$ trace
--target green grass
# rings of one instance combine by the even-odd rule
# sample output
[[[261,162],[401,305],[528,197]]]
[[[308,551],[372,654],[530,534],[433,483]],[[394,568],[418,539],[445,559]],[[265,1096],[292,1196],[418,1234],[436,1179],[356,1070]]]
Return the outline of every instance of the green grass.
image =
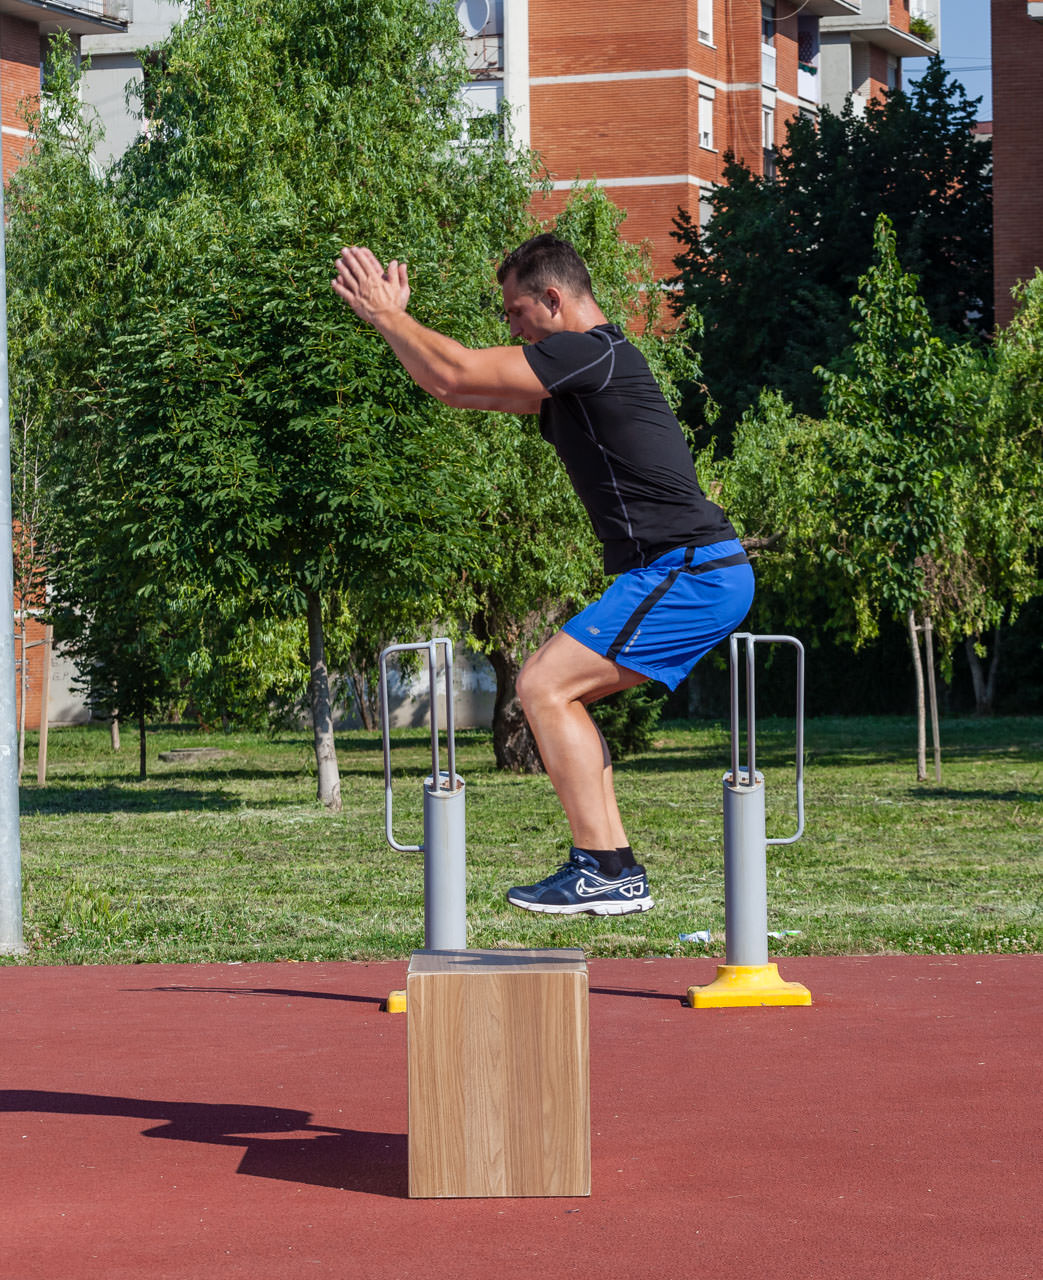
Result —
[[[104,729],[51,730],[48,785],[35,785],[35,743],[30,741],[20,801],[26,954],[6,963],[56,964],[404,957],[423,944],[422,856],[395,853],[384,845],[380,735],[353,731],[337,739],[345,811],[331,816],[315,800],[314,757],[308,735],[264,737],[161,730],[149,735],[150,779],[137,782],[137,743],[128,732],[122,753],[112,754]],[[807,831],[801,842],[768,850],[769,929],[801,932],[771,945],[773,954],[908,952],[1043,952],[1043,718],[943,721],[943,785],[914,783],[911,723],[900,719],[837,719],[809,721],[806,748]],[[581,945],[591,956],[723,955],[721,791],[729,748],[723,726],[700,722],[663,726],[651,751],[617,766],[617,787],[631,839],[648,867],[657,907],[651,913],[621,918],[538,918],[506,907],[505,888],[542,877],[567,853],[567,830],[548,780],[497,773],[488,734],[471,730],[458,735],[458,769],[467,781],[469,944],[475,947]],[[766,775],[769,835],[789,835],[795,827],[792,724],[768,720],[758,729],[758,766]],[[393,736],[396,835],[403,844],[420,842],[422,777],[431,758],[425,731],[401,731]],[[158,751],[199,745],[231,752],[219,760],[162,763]],[[709,928],[714,940],[709,946],[680,943],[677,935]]]

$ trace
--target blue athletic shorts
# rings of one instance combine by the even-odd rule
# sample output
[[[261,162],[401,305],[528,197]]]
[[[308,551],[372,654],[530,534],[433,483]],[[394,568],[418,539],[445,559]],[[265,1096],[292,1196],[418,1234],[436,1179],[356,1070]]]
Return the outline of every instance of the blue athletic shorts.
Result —
[[[602,597],[564,624],[563,630],[585,646],[624,667],[676,688],[700,659],[741,624],[751,605],[754,592],[754,574],[738,540],[729,540],[695,548],[678,547],[646,566],[619,575]]]

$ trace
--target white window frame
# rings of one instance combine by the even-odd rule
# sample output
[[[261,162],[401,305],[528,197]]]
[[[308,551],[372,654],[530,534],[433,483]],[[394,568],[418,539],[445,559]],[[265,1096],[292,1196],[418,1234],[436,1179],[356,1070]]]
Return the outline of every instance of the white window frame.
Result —
[[[701,148],[711,151],[716,150],[714,143],[715,132],[714,127],[714,115],[716,91],[713,86],[700,82],[699,87],[699,144]],[[704,127],[708,124],[709,128]]]
[[[698,38],[700,42],[710,46],[714,45],[714,0],[698,0],[698,13],[697,18]]]

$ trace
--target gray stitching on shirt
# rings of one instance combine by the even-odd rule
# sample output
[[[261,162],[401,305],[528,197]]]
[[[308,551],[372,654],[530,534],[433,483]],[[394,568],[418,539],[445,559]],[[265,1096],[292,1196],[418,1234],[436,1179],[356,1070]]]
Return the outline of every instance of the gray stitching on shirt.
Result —
[[[600,355],[586,366],[572,370],[556,382],[546,386],[546,390],[550,393],[554,392],[561,384],[595,367],[599,363],[607,358],[611,359],[608,376],[598,389],[599,393],[603,389],[611,378],[614,367],[614,347],[621,343],[623,339],[613,341],[610,335],[605,335],[610,344],[609,350]]]
[[[619,488],[615,473],[604,445],[598,440],[581,396],[576,394],[575,398],[582,412],[589,435],[601,454],[626,523],[627,533],[637,552],[643,557],[639,540],[635,537],[627,505]]]

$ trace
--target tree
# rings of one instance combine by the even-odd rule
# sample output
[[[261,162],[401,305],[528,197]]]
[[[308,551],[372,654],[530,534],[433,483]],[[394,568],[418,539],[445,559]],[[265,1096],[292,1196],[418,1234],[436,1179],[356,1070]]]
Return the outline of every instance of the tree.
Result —
[[[30,142],[23,164],[11,178],[6,199],[12,417],[20,428],[20,447],[13,458],[14,508],[20,529],[18,572],[22,597],[42,598],[44,575],[51,585],[59,552],[55,529],[61,513],[55,500],[55,476],[74,439],[75,389],[111,332],[112,319],[132,282],[132,266],[111,192],[92,168],[91,154],[100,132],[95,118],[85,111],[79,97],[77,68],[68,33],[59,33],[50,39],[41,99],[21,104]],[[132,664],[139,651],[135,646],[127,655]],[[82,531],[73,529],[69,540],[75,542]],[[92,564],[100,552],[89,549]]]
[[[121,302],[115,323],[76,378],[75,428],[63,453],[62,497],[67,521],[122,547],[126,589],[156,600],[174,580],[238,598],[294,599],[307,620],[319,796],[332,810],[340,807],[322,604],[341,592],[359,614],[382,610],[404,627],[463,610],[466,574],[476,555],[472,457],[451,413],[416,389],[379,338],[359,324],[328,290],[333,258],[343,243],[365,243],[410,262],[418,319],[466,339],[490,310],[490,261],[525,215],[530,162],[496,139],[461,147],[458,93],[465,76],[453,7],[424,0],[205,0],[149,56],[141,93],[148,130],[96,193],[114,205],[137,285]],[[63,578],[71,592],[82,574]]]
[[[1043,273],[1037,271],[1034,279],[1017,287],[1015,312],[1009,327],[996,333],[992,357],[983,370],[982,450],[984,457],[983,478],[989,505],[981,509],[997,569],[1021,571],[1004,614],[983,620],[981,626],[968,631],[965,644],[978,713],[988,714],[993,710],[1001,643],[1001,623],[1013,621],[1018,605],[1039,590],[1034,552],[1039,545],[1043,512],[1039,496],[1043,493],[1043,363],[1039,357],[1043,342]],[[986,649],[986,632],[991,629],[991,653]],[[981,663],[987,652],[990,659],[987,671]]]
[[[899,266],[893,228],[882,214],[875,228],[875,262],[860,282],[848,369],[823,372],[831,429],[823,450],[831,523],[823,556],[850,582],[857,637],[871,637],[883,610],[906,621],[918,691],[918,779],[926,778],[924,711],[919,636],[925,639],[928,683],[933,682],[932,634],[937,634],[946,655],[957,639],[995,623],[1034,590],[1033,551],[1035,518],[1024,514],[1004,495],[1009,488],[1024,491],[1021,458],[992,431],[982,429],[984,399],[980,362],[969,346],[948,344],[935,333],[913,277]]]
[[[776,390],[799,412],[822,416],[821,385],[811,370],[836,362],[848,345],[848,302],[872,260],[874,220],[885,212],[898,235],[906,268],[919,276],[922,297],[934,326],[960,337],[987,334],[991,328],[991,149],[972,134],[977,105],[934,57],[923,77],[907,92],[898,89],[869,104],[863,116],[856,116],[850,101],[838,116],[824,107],[816,124],[798,115],[789,122],[774,181],[758,176],[731,155],[726,157],[722,183],[709,195],[713,217],[703,230],[684,209],[677,217],[679,308],[696,306],[707,326],[701,350],[704,378],[720,410],[719,445],[726,452],[732,429],[763,386]],[[686,394],[684,415],[695,424],[704,410],[704,393],[693,385]]]

